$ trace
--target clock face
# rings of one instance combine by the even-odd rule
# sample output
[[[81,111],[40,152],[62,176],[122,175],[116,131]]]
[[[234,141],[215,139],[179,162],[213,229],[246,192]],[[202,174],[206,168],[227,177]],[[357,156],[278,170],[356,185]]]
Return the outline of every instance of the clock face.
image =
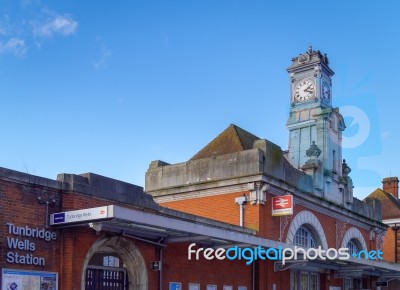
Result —
[[[322,85],[322,96],[325,102],[329,102],[330,101],[331,93],[329,84],[326,82],[325,81]]]
[[[310,80],[303,80],[296,85],[295,92],[295,99],[300,102],[301,101],[305,101],[310,99],[314,96],[315,88],[314,83]]]

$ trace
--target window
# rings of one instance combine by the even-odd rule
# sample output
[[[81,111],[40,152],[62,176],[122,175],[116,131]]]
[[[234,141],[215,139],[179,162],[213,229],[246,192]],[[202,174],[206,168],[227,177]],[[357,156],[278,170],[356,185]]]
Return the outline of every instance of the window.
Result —
[[[310,290],[318,290],[318,275],[314,273],[311,273],[310,276]]]
[[[344,290],[348,290],[352,288],[352,279],[350,278],[345,278],[344,281]]]
[[[344,278],[344,290],[358,289],[362,289],[362,286],[361,279],[357,278]]]
[[[295,271],[291,271],[290,278],[291,276],[290,283],[290,290],[320,290],[319,285],[319,274],[317,273],[305,271],[297,271],[293,270]]]
[[[309,229],[305,227],[301,226],[297,231],[295,235],[294,243],[297,247],[298,246],[306,248],[315,248],[316,246],[315,238],[314,237]]]
[[[337,172],[337,168],[336,163],[337,163],[336,156],[336,152],[337,151],[333,150],[332,160],[333,162],[332,166],[333,171]]]
[[[217,290],[217,286],[215,285],[207,284],[206,290]]]
[[[358,246],[357,247],[357,242],[353,239],[352,239],[347,243],[347,247],[349,250],[349,254],[352,255],[354,254],[358,254],[359,250],[360,250]]]
[[[300,275],[300,290],[309,290],[309,273],[305,272],[301,272]]]
[[[290,289],[293,290],[298,290],[298,285],[297,272],[291,271],[290,275],[291,277],[291,285]]]
[[[200,284],[194,283],[189,283],[189,290],[200,290]]]
[[[103,266],[115,267],[119,267],[119,258],[114,256],[104,256],[103,259]]]

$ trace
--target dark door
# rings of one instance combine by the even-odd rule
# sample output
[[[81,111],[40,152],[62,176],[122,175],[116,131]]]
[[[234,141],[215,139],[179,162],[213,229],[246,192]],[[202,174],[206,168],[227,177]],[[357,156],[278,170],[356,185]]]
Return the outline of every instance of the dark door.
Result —
[[[99,267],[91,267],[89,266],[86,271],[85,286],[85,290],[127,290],[127,279],[126,270],[121,268]]]

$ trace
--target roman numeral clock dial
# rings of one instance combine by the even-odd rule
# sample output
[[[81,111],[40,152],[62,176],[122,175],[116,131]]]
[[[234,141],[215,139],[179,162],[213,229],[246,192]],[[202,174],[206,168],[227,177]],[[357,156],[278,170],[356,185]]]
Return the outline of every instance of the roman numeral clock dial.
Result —
[[[313,97],[315,92],[315,88],[314,83],[310,80],[303,80],[296,85],[295,90],[295,99],[299,102],[307,101]]]

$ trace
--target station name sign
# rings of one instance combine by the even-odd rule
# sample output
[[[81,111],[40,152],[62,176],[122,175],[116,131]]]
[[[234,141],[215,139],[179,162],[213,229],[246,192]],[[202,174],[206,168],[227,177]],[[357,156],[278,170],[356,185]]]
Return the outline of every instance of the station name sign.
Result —
[[[45,258],[41,256],[35,256],[34,253],[37,249],[36,240],[43,240],[47,242],[54,242],[57,238],[57,234],[54,232],[45,228],[38,228],[27,226],[18,226],[11,223],[6,223],[7,231],[6,244],[9,250],[6,255],[6,259],[7,263],[14,264],[18,264],[40,266],[45,266]]]
[[[102,206],[104,207],[99,207],[72,211],[62,212],[51,214],[50,219],[50,225],[56,225],[73,223],[85,221],[91,221],[95,220],[108,218],[109,216],[108,206]]]

